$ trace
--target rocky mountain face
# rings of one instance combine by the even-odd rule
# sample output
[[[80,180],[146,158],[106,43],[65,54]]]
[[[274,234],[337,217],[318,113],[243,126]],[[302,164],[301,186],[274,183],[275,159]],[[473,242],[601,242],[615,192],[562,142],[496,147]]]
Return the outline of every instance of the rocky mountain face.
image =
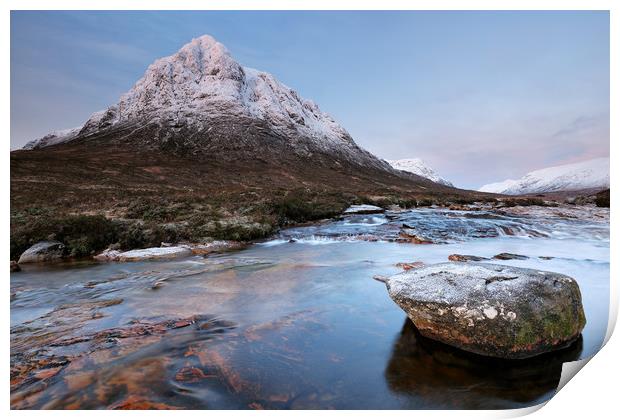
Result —
[[[507,180],[482,186],[478,191],[516,195],[521,194],[541,193],[564,191],[573,191],[589,189],[605,189],[610,187],[610,162],[609,157],[586,160],[578,163],[546,168],[534,171],[517,180]]]
[[[205,152],[213,154],[239,153],[272,159],[290,153],[306,159],[323,159],[327,156],[337,165],[345,162],[392,171],[389,165],[356,145],[349,133],[312,101],[300,97],[297,92],[279,82],[270,74],[242,66],[234,60],[224,46],[208,35],[190,41],[173,55],[159,59],[149,66],[144,75],[116,104],[103,111],[94,113],[82,127],[53,133],[29,143],[24,149],[37,149],[68,142],[85,141],[103,136],[116,138],[118,142],[135,142],[164,149],[193,154]]]
[[[428,165],[422,160],[418,158],[409,159],[389,160],[387,161],[393,168],[420,176],[428,179],[434,182],[453,187],[453,184],[441,177]]]

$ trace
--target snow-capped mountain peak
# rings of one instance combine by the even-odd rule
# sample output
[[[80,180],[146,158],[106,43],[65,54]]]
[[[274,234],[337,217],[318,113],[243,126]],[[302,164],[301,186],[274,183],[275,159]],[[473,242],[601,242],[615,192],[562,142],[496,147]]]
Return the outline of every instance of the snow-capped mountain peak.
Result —
[[[478,191],[485,192],[508,194],[524,194],[587,189],[596,188],[608,188],[610,184],[609,168],[610,162],[609,157],[593,159],[577,163],[550,167],[534,171],[517,180],[507,180],[482,186]]]
[[[434,182],[449,186],[453,186],[453,184],[439,176],[434,170],[421,159],[417,158],[409,158],[411,159],[388,160],[387,162],[395,169],[415,174],[428,179]]]
[[[305,153],[311,150],[337,154],[355,162],[389,169],[388,165],[357,146],[347,131],[312,101],[301,98],[296,91],[279,82],[270,74],[242,66],[232,58],[226,47],[207,34],[191,41],[171,56],[158,59],[149,66],[141,79],[127,92],[120,97],[119,102],[105,110],[93,114],[77,132],[69,136],[54,136],[53,141],[47,136],[29,143],[28,148],[39,148],[70,141],[128,125],[139,127],[150,124],[165,128],[161,136],[169,139],[170,133],[181,128],[189,129],[194,133],[206,132],[216,126],[228,126],[236,129],[255,121],[268,128],[270,132],[295,144]]]

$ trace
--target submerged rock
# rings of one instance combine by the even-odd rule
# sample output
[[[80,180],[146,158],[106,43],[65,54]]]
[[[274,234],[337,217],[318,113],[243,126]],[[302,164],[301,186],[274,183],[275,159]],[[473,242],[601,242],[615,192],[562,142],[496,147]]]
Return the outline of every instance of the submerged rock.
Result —
[[[43,241],[35,244],[22,253],[17,264],[47,262],[57,261],[63,258],[65,246],[61,242],[55,241]]]
[[[454,262],[431,265],[401,273],[388,278],[386,284],[390,297],[404,310],[423,336],[434,339],[467,351],[487,356],[515,359],[525,358],[568,346],[578,338],[586,322],[581,300],[581,295],[577,282],[568,276],[550,272],[491,264]]]
[[[519,260],[524,260],[528,259],[528,257],[523,255],[510,253],[501,253],[494,256],[493,259],[502,260],[510,260],[514,259]]]
[[[397,267],[402,269],[406,271],[410,270],[414,268],[418,268],[423,266],[425,265],[423,262],[419,261],[415,261],[413,262],[400,262],[396,264]]]
[[[448,256],[448,260],[453,261],[460,262],[477,261],[481,261],[488,260],[488,258],[471,255],[453,254],[452,254]]]
[[[361,205],[353,205],[346,209],[344,213],[347,214],[371,214],[382,213],[386,210],[377,206],[366,204]]]
[[[218,240],[216,241],[210,242],[202,244],[192,244],[188,245],[190,249],[193,254],[202,255],[241,249],[246,246],[244,243],[236,241],[226,240]]]
[[[400,232],[397,242],[404,242],[416,244],[431,244],[434,242],[431,239],[420,235],[413,229],[403,228]]]

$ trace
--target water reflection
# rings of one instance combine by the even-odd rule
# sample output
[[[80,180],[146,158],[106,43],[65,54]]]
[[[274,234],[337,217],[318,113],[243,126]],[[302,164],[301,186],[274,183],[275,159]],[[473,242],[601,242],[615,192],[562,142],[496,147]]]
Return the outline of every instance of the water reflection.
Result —
[[[561,375],[562,363],[579,359],[582,351],[582,337],[566,349],[546,355],[523,360],[504,360],[474,355],[421,336],[411,321],[407,318],[393,346],[392,353],[385,371],[386,380],[391,390],[408,398],[408,404],[417,408],[434,408],[438,407],[458,409],[488,409],[515,408],[534,405],[550,398],[556,390]]]

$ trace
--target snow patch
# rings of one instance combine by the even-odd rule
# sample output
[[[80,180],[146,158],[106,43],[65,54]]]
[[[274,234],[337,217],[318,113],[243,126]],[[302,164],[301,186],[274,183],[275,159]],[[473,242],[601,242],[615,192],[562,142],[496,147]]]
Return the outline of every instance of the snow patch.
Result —
[[[31,150],[50,146],[67,142],[77,137],[82,127],[82,126],[74,128],[54,131],[40,138],[31,141],[26,144],[23,148],[25,150]]]
[[[418,158],[408,159],[390,160],[386,161],[395,169],[415,174],[428,179],[434,182],[449,186],[454,186],[452,183],[439,176],[431,167],[422,160]]]

